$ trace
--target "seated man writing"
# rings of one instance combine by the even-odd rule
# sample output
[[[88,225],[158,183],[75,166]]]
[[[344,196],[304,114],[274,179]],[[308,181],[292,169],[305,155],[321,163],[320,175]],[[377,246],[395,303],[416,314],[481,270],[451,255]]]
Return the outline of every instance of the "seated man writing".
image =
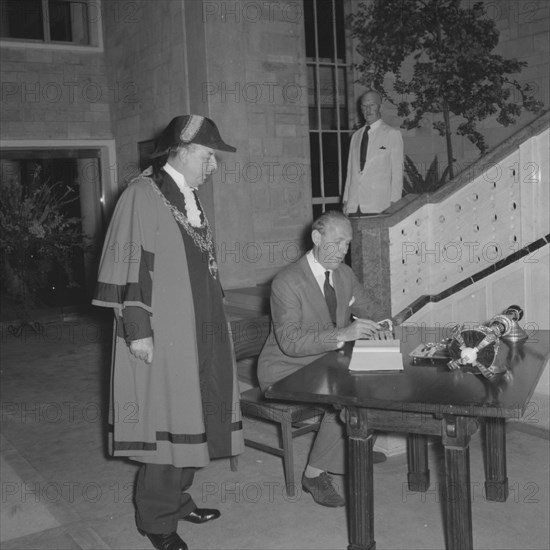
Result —
[[[377,323],[368,319],[370,310],[368,297],[350,267],[342,263],[348,250],[352,237],[351,223],[345,215],[337,211],[328,211],[320,216],[313,224],[311,233],[313,248],[297,261],[284,269],[273,279],[271,291],[271,332],[260,355],[258,365],[258,379],[263,392],[272,384],[298,370],[328,352],[342,348],[345,342],[363,338],[377,338],[385,334]],[[344,506],[345,502],[334,486],[328,472],[342,475],[345,471],[345,448],[344,427],[336,411],[327,411],[324,415],[310,453],[309,460],[302,479],[303,488],[321,505],[332,507]],[[375,462],[386,458],[380,453],[376,453]],[[358,317],[352,322],[351,315]]]

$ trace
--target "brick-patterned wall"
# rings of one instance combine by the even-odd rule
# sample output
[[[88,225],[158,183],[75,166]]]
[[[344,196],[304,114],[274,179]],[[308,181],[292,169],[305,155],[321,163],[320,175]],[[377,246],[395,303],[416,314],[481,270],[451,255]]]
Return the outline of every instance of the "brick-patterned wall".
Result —
[[[95,139],[112,138],[110,115],[110,105],[113,99],[125,92],[108,82],[102,53],[96,50],[72,52],[70,45],[62,49],[49,49],[32,46],[16,46],[2,45],[0,54],[2,61],[1,66],[0,138],[4,140],[41,139]]]
[[[199,193],[215,231],[221,279],[226,288],[249,286],[268,281],[282,267],[299,256],[304,231],[310,221],[311,206],[303,13],[300,2],[206,2],[158,0],[154,2],[139,2],[131,20],[116,19],[114,3],[106,2],[105,46],[109,80],[133,83],[134,101],[113,104],[113,129],[117,142],[119,180],[123,186],[137,171],[137,142],[151,138],[174,116],[188,112],[209,116],[216,122],[225,141],[239,148],[236,154],[217,152],[219,169]]]
[[[105,53],[109,83],[127,92],[112,103],[113,129],[117,145],[118,178],[121,186],[125,186],[139,171],[138,142],[152,139],[173,117],[186,112],[187,88],[185,76],[185,49],[183,27],[183,5],[181,1],[168,0],[142,1],[124,3],[111,0],[103,2],[103,14]]]
[[[304,234],[311,219],[311,200],[303,10],[300,2],[291,1],[257,2],[205,2],[203,12],[206,45],[208,53],[207,80],[202,83],[202,99],[208,106],[208,112],[218,124],[225,140],[238,148],[237,154],[219,154],[219,168],[213,179],[216,239],[222,281],[227,288],[248,286],[269,281],[277,271],[300,255]]]

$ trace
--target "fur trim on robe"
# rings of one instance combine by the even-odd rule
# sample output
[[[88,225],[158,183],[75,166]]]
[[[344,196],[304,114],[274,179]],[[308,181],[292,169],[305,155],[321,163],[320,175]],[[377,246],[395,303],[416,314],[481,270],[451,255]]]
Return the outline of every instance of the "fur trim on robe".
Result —
[[[151,185],[150,179],[141,175],[129,185],[119,200],[106,236],[99,271],[98,284],[93,305],[114,308],[117,319],[112,368],[110,420],[113,426],[112,453],[142,462],[173,465],[177,467],[203,467],[210,461],[201,398],[193,300],[184,245],[178,224]],[[131,355],[122,330],[122,309],[127,305],[139,306],[151,313],[151,324],[154,336],[153,363],[149,365]],[[228,402],[208,405],[208,410],[222,418],[231,432],[231,448],[222,449],[216,456],[228,456],[241,453],[244,448],[236,372],[233,368],[233,389],[228,389]]]

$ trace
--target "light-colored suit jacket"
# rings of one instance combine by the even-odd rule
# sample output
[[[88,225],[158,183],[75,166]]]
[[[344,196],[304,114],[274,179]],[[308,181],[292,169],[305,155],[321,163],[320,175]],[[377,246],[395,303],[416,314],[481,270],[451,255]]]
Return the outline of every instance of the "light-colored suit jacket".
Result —
[[[260,355],[258,363],[258,379],[263,392],[270,385],[298,370],[324,354],[337,348],[336,328],[332,325],[326,301],[309,265],[307,257],[303,257],[283,270],[273,280],[271,290],[271,332]],[[368,297],[350,267],[341,263],[333,273],[333,280],[337,301],[337,328],[343,328],[351,323],[351,314],[364,318],[371,318]]]
[[[381,121],[380,125],[369,133],[369,141],[364,169],[360,171],[360,148],[365,126],[353,134],[348,157],[347,175],[343,197],[344,213],[356,213],[358,205],[363,213],[378,213],[383,211],[401,198],[403,186],[403,139],[400,131]]]

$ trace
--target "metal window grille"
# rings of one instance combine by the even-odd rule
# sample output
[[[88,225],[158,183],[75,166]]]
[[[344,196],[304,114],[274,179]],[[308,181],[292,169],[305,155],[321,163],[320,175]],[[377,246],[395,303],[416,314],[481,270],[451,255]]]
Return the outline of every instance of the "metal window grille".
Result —
[[[349,61],[351,57],[345,31],[345,8],[347,3],[340,0],[304,0],[304,20],[305,24],[308,85],[309,128],[312,184],[312,206],[314,218],[327,210],[339,208],[345,179],[352,123],[348,107],[353,100],[352,84],[349,80],[351,72]]]

